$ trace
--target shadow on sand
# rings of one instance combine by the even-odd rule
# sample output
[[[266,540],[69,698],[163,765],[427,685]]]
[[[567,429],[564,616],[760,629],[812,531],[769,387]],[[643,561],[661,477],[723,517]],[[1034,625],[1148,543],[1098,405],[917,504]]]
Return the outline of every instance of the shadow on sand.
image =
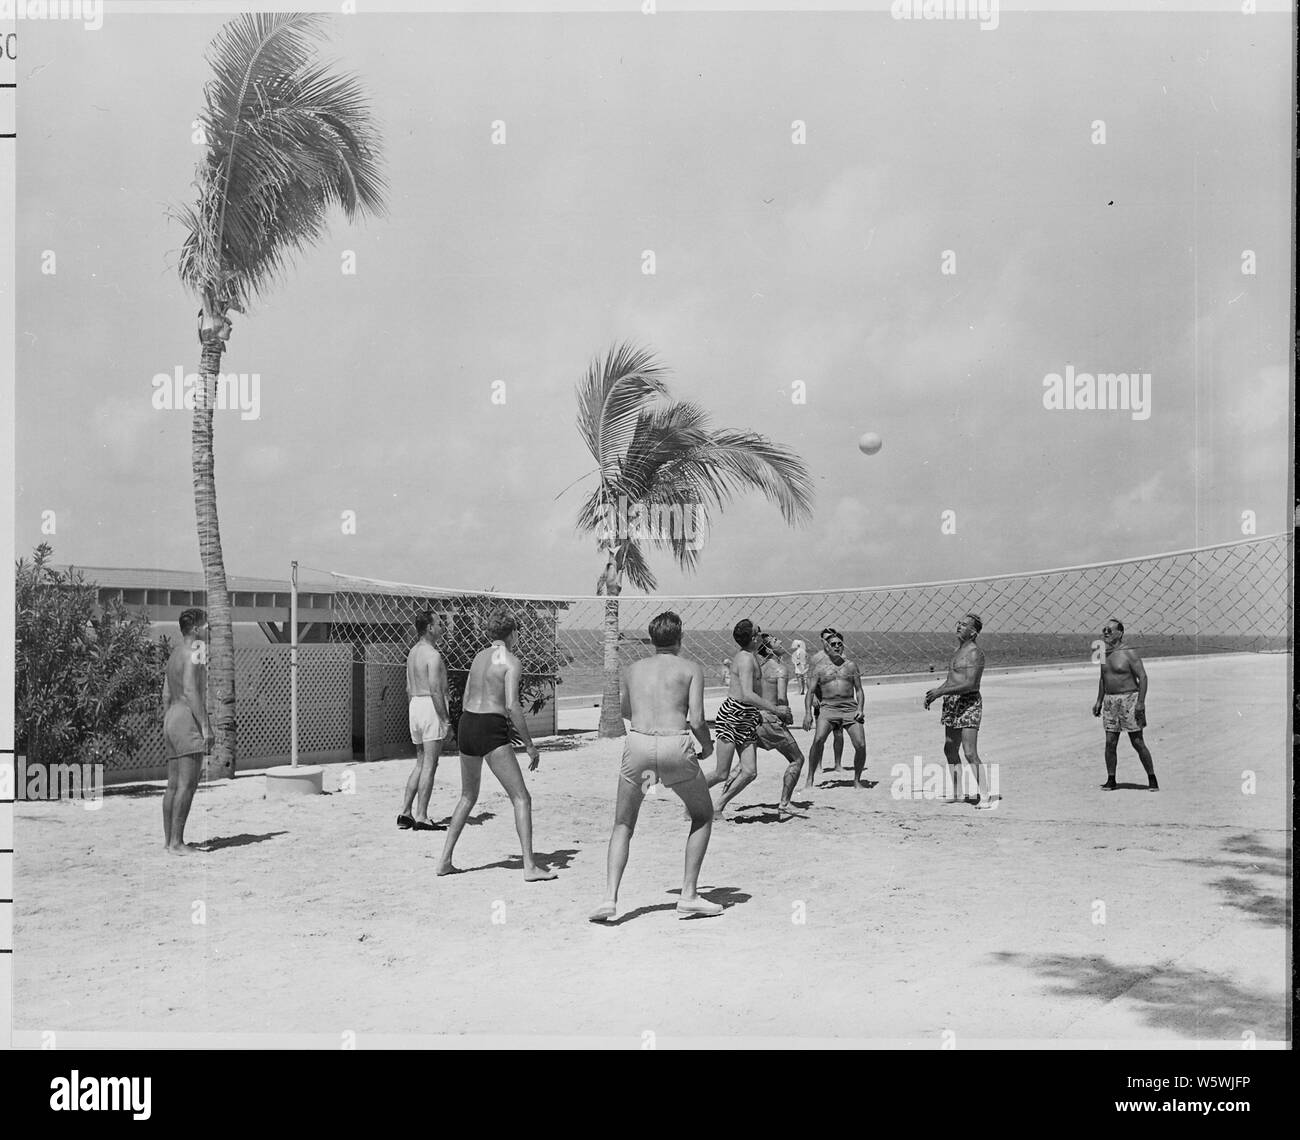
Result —
[[[203,851],[210,852],[226,848],[244,846],[269,840],[288,833],[287,831],[276,831],[271,833],[257,834],[245,833],[233,836],[217,837],[195,843],[194,846]]]
[[[1220,844],[1220,854],[1177,860],[1184,864],[1226,873],[1208,884],[1223,894],[1223,904],[1242,911],[1263,924],[1283,928],[1287,926],[1287,902],[1284,890],[1289,878],[1286,847],[1270,846],[1254,833],[1244,833],[1225,838]]]
[[[812,801],[791,800],[793,812],[781,816],[778,803],[747,804],[740,807],[727,818],[729,822],[735,824],[747,824],[760,823],[765,824],[789,822],[794,819],[807,819],[807,811],[812,805]],[[740,812],[754,812],[757,808],[761,814],[751,814],[741,815]]]
[[[551,852],[534,852],[535,863],[546,869],[559,871],[568,869],[578,849],[562,849]],[[523,867],[522,855],[514,855],[493,863],[467,868],[459,868],[457,873],[464,874],[490,869],[501,869],[522,871]]]
[[[1202,970],[1157,965],[1135,969],[1122,967],[1099,955],[1046,955],[998,952],[991,956],[1000,964],[1020,968],[1054,983],[1045,989],[1053,997],[1087,999],[1099,1006],[1124,996],[1148,1026],[1175,1031],[1186,1038],[1208,1040],[1240,1040],[1245,1030],[1272,1041],[1286,1036],[1286,994],[1268,994],[1239,987],[1227,979]]]
[[[723,907],[724,912],[734,906],[744,904],[753,897],[749,894],[732,887],[717,887],[699,890],[700,896]],[[676,908],[676,902],[668,902],[640,907],[625,913],[614,920],[600,925],[615,927],[637,918],[657,912],[673,912]],[[708,921],[702,916],[680,920],[683,921]],[[669,894],[680,895],[680,888],[668,892]]]

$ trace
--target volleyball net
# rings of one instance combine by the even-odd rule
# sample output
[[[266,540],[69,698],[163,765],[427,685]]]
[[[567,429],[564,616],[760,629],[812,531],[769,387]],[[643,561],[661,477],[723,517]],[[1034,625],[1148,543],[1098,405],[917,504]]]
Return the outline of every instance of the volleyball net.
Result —
[[[983,620],[980,642],[991,668],[1092,662],[1102,625],[1112,616],[1124,622],[1126,643],[1149,656],[1282,651],[1290,646],[1292,535],[1281,533],[1220,545],[1090,565],[952,581],[785,593],[712,596],[541,596],[401,583],[332,573],[331,641],[352,641],[359,660],[394,665],[404,662],[415,635],[414,616],[430,609],[444,622],[443,651],[450,671],[464,670],[489,639],[485,631],[493,610],[508,609],[520,625],[519,653],[527,682],[561,685],[557,696],[600,694],[608,645],[622,665],[653,652],[646,629],[651,617],[668,609],[684,622],[683,654],[703,663],[710,685],[736,649],[731,630],[744,617],[781,638],[788,651],[797,638],[815,652],[822,628],[833,627],[844,636],[846,653],[866,675],[925,673],[943,666],[952,653],[957,619],[973,611]]]

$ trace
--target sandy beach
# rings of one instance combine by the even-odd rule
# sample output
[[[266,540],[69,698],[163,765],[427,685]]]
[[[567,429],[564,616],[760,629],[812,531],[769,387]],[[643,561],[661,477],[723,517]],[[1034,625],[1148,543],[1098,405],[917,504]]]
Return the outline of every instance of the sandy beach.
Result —
[[[531,775],[537,853],[561,873],[555,882],[524,883],[508,800],[490,776],[456,855],[464,874],[438,880],[432,871],[444,834],[400,832],[393,824],[410,761],[327,767],[325,796],[269,801],[257,773],[200,788],[187,834],[207,852],[189,860],[161,852],[159,783],[113,787],[97,811],[70,802],[16,805],[14,1044],[38,1044],[47,1030],[63,1045],[136,1042],[219,1043],[283,1040],[334,1047],[350,1033],[359,1044],[530,1043],[561,1039],[616,1045],[772,1042],[894,1045],[1181,1045],[1278,1041],[1288,1036],[1286,657],[1246,656],[1150,661],[1149,740],[1163,791],[1151,795],[1127,739],[1120,742],[1119,792],[1103,794],[1102,729],[1089,713],[1097,676],[1091,667],[988,674],[981,756],[996,765],[1003,802],[988,813],[911,796],[901,771],[942,761],[938,713],[921,711],[922,680],[867,687],[868,791],[827,773],[789,822],[775,816],[782,762],[768,753],[730,820],[715,824],[701,891],[727,908],[719,919],[678,921],[673,912],[686,827],[674,795],[647,796],[624,884],[620,920],[604,928],[584,920],[601,896],[620,742],[595,739],[593,709],[565,714],[576,727],[544,742],[541,768]],[[458,794],[458,760],[440,767],[430,814],[445,822]]]

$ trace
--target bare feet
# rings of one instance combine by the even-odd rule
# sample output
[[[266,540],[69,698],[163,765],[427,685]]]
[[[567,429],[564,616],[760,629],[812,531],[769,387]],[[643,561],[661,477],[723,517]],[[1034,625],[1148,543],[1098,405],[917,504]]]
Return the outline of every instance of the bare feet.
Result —
[[[436,876],[442,876],[461,873],[461,870],[453,865],[450,861],[440,861],[435,870]]]
[[[616,904],[611,902],[605,902],[589,915],[588,921],[594,923],[604,923],[608,922],[614,918],[616,914]]]
[[[978,809],[995,809],[1002,798],[1000,795],[991,795],[980,800],[978,796],[974,805]]]
[[[551,880],[557,878],[557,873],[535,865],[530,868],[526,867],[524,873],[525,881],[540,881]]]
[[[678,902],[676,908],[677,917],[681,919],[697,917],[710,917],[720,915],[723,911],[723,906],[696,896],[690,899],[683,899]]]
[[[199,849],[189,844],[180,843],[165,846],[166,853],[173,855],[191,855],[201,853]]]

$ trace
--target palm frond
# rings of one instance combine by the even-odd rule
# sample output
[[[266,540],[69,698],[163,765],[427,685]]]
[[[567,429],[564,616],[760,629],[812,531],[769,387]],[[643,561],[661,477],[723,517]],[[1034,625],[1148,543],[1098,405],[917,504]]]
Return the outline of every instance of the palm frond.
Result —
[[[348,219],[382,213],[386,188],[378,156],[380,140],[359,81],[315,60],[324,20],[316,13],[255,13],[231,19],[214,38],[207,55],[213,70],[200,117],[207,139],[207,151],[197,170],[197,203],[171,211],[187,230],[178,263],[181,279],[210,304],[240,309],[284,273],[296,253],[307,248],[324,233],[331,209],[338,207]]]
[[[705,443],[691,448],[665,466],[663,478],[692,487],[702,500],[721,509],[739,493],[755,491],[778,506],[787,525],[807,524],[812,519],[815,490],[806,465],[794,450],[757,433],[728,430],[713,431]]]
[[[602,484],[617,475],[642,413],[656,400],[669,395],[664,377],[666,370],[648,349],[624,342],[610,348],[603,358],[594,358],[577,390],[578,408],[578,429],[597,465],[599,478]]]
[[[637,540],[629,539],[621,549],[621,569],[628,582],[636,588],[651,593],[657,586],[657,580],[646,559],[640,544]]]

